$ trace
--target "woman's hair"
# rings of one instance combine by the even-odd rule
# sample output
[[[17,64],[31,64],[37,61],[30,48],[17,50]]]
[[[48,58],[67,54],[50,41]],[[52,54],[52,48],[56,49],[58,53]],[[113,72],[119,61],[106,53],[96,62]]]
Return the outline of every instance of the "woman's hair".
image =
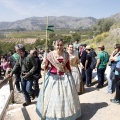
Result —
[[[116,49],[117,47],[120,52],[120,44],[116,44],[115,47]]]
[[[120,44],[115,44],[115,47],[114,48],[119,50],[117,52],[116,50],[113,54],[114,57],[120,50]]]
[[[69,45],[73,45],[74,44],[70,43],[68,45],[69,48]]]
[[[55,43],[58,42],[62,42],[64,41],[60,38],[56,40]]]
[[[6,61],[7,61],[7,58],[6,57],[2,58]]]
[[[78,44],[79,40],[78,39],[75,40]]]

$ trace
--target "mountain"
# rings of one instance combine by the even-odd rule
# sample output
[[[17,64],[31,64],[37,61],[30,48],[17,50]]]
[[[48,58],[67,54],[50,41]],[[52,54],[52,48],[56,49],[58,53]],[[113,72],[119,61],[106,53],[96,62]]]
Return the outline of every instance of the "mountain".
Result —
[[[81,18],[79,17],[61,16],[59,17],[51,16],[49,18],[49,25],[54,25],[55,27],[55,29],[87,29],[92,27],[96,24],[97,20],[96,18],[90,17]],[[18,29],[22,28],[20,29],[33,30],[45,30],[46,26],[46,17],[30,17],[32,18],[27,18],[25,19],[12,22],[0,22],[0,30],[7,29]]]
[[[114,19],[116,22],[120,22],[120,13],[118,13],[109,17],[110,18]]]

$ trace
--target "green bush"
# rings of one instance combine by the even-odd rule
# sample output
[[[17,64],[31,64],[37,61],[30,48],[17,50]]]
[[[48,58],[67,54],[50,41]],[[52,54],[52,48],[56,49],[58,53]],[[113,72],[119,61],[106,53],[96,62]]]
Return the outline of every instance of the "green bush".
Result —
[[[102,41],[103,39],[104,38],[100,35],[97,35],[94,39],[95,42],[98,43]]]
[[[81,35],[81,40],[86,39],[88,39],[88,36],[86,35]]]
[[[14,51],[14,49],[15,43],[10,42],[12,43],[2,42],[0,42],[0,51],[1,53],[0,54],[2,55],[6,54],[10,51]]]
[[[101,35],[103,39],[108,36],[109,36],[109,33],[107,32],[103,32]]]
[[[95,42],[98,43],[102,41],[108,36],[109,36],[109,33],[107,32],[105,32],[101,34],[96,36],[94,39]]]
[[[96,49],[97,47],[93,42],[91,45],[90,43],[91,48]]]

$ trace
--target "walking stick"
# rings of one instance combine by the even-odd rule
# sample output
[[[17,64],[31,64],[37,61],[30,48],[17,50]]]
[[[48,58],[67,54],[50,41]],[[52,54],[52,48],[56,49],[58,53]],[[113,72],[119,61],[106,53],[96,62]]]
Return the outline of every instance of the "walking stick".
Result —
[[[46,68],[46,63],[45,61],[44,74],[43,86],[42,97],[42,120],[44,120],[44,92],[45,82]],[[45,49],[45,53],[47,53],[47,44],[48,40],[47,42],[48,34],[47,36],[48,32],[47,34],[48,21],[48,17],[47,15],[46,26],[46,38]],[[48,54],[45,54],[45,58],[46,60],[46,55]]]

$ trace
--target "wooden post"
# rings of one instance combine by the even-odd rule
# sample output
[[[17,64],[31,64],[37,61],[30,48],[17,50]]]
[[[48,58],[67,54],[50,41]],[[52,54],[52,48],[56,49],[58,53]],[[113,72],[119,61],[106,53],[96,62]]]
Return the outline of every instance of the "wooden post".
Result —
[[[8,77],[4,79],[5,80],[0,81],[0,90],[3,86],[4,88],[4,85],[8,83],[9,80],[10,93],[9,97],[2,111],[0,116],[0,120],[4,120],[4,119],[6,112],[7,109],[9,105],[11,99],[13,103],[14,101],[14,87],[12,77]]]

